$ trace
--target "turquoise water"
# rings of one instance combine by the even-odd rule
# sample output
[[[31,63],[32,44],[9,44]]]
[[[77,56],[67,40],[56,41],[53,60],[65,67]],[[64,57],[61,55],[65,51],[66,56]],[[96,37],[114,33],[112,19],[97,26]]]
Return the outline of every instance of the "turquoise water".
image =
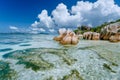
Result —
[[[53,40],[54,35],[36,34],[37,35],[27,34],[0,34],[0,80],[120,80],[120,43],[111,43],[107,41],[99,41],[101,40],[96,41],[84,40],[80,40],[79,44],[74,46],[72,45],[68,45],[64,46]]]

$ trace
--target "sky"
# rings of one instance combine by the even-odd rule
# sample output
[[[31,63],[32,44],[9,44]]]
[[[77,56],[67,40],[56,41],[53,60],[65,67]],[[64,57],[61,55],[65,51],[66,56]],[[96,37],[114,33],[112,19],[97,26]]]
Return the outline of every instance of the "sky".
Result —
[[[69,28],[73,29],[76,28],[81,25],[85,25],[89,26],[94,27],[103,23],[104,22],[106,22],[119,19],[120,17],[120,1],[118,0],[78,0],[0,0],[0,33],[13,32],[11,31],[24,32],[30,32],[34,33],[45,32],[54,32],[60,28]]]

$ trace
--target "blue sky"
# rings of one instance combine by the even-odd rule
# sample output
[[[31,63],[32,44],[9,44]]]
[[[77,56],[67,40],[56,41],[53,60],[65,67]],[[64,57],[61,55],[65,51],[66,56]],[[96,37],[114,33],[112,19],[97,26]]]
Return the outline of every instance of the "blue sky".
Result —
[[[43,10],[46,10],[48,14],[47,13],[48,18],[50,15],[50,18],[54,18],[55,10],[54,12],[52,15],[53,9],[54,11],[58,5],[60,6],[58,7],[63,6],[67,6],[67,9],[68,11],[71,10],[72,6],[77,6],[77,2],[80,0],[0,0],[0,32],[9,32],[10,30],[10,26],[12,26],[11,30],[12,29],[16,29],[14,27],[20,28],[21,29],[25,28],[26,29],[32,26],[31,25],[32,23],[33,25],[36,20],[38,24],[39,23],[36,28],[38,29],[41,25],[44,21],[41,23],[41,21],[40,21],[42,17],[37,17],[39,13],[40,15],[42,11],[43,11],[43,14],[46,12],[44,11]],[[92,2],[93,3],[97,1],[95,0],[83,0],[83,2],[86,1]],[[115,4],[116,4],[120,6],[120,2],[119,0],[115,0]],[[87,24],[89,25],[86,21],[85,23],[82,24]],[[61,3],[63,3],[63,5],[59,5]],[[39,29],[39,30],[43,29],[43,26],[42,28]],[[59,26],[64,26],[64,24],[62,25]],[[116,19],[116,15],[115,18],[112,19]],[[58,23],[61,23],[59,22],[55,21]],[[55,28],[51,28],[51,30],[53,29]],[[95,25],[91,23],[93,22],[90,23],[92,24],[89,24]],[[77,22],[76,24],[78,25]],[[65,25],[65,27],[66,26],[68,25]],[[80,4],[82,4],[81,2]],[[95,20],[94,18],[93,20]],[[43,31],[45,30],[41,30]],[[56,18],[55,19],[56,21]],[[76,21],[76,18],[75,19]]]

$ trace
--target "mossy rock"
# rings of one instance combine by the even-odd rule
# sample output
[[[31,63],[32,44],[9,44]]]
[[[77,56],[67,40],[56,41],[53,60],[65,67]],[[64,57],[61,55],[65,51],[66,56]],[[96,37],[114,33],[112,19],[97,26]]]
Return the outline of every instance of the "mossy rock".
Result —
[[[16,74],[17,76],[16,70],[15,72],[12,68],[11,70],[8,62],[0,61],[0,80],[16,80]]]

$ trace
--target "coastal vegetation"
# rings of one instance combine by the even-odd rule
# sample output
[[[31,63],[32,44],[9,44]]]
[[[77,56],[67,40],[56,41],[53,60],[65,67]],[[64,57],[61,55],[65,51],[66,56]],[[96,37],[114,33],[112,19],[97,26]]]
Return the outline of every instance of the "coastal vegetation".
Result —
[[[102,24],[98,26],[94,26],[92,27],[84,25],[78,26],[78,28],[73,31],[77,34],[83,34],[85,32],[91,31],[92,32],[96,32],[100,33],[102,28],[103,28],[108,25],[118,22],[120,22],[120,19],[117,19],[119,20],[109,22],[105,22]]]
[[[83,25],[79,27],[75,30],[73,31],[78,35],[83,36],[83,39],[92,40],[109,40],[111,42],[119,42],[120,40],[120,19],[117,19],[119,20],[108,22],[106,22],[102,24],[99,26],[94,27],[84,26]]]

